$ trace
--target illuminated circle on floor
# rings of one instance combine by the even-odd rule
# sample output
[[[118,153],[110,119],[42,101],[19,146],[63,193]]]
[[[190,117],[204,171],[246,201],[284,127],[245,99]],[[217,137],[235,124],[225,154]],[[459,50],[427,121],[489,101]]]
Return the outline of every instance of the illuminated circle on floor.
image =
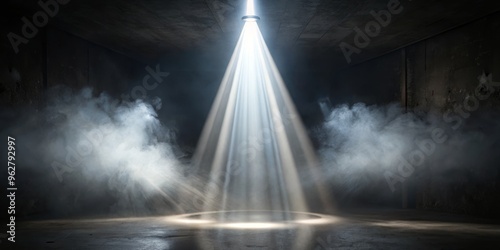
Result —
[[[237,211],[216,211],[185,214],[165,217],[167,222],[190,227],[211,228],[234,229],[274,229],[291,228],[301,226],[324,225],[337,222],[341,219],[337,217],[329,215],[305,212],[279,211],[256,210],[252,211],[239,210]]]

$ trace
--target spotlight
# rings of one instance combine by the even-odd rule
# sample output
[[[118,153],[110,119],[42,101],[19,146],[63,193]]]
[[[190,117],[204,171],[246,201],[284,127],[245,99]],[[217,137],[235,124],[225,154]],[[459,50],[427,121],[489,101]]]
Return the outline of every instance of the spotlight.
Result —
[[[260,20],[260,17],[256,15],[246,15],[242,17],[242,21],[243,20],[246,22],[252,21],[256,21]]]

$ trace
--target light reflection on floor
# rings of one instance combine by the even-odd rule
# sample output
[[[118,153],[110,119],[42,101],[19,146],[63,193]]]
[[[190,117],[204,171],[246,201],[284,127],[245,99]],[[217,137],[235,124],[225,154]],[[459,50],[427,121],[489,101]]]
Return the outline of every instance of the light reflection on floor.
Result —
[[[384,221],[370,222],[369,225],[392,228],[408,230],[424,230],[456,232],[462,232],[482,234],[496,234],[500,235],[500,227],[497,225],[476,224],[470,223],[446,222],[426,221],[408,221],[394,220],[392,221]]]
[[[227,211],[207,212],[169,216],[165,218],[167,223],[173,223],[179,226],[184,226],[202,228],[212,228],[243,229],[282,229],[298,227],[306,225],[327,225],[340,221],[340,218],[328,215],[302,212],[274,211]]]
[[[368,215],[349,214],[333,217],[338,219],[334,223],[317,225],[302,225],[291,228],[267,228],[257,224],[235,225],[231,227],[215,228],[200,228],[196,226],[180,225],[169,220],[170,216],[135,218],[36,221],[20,223],[16,236],[17,249],[162,249],[188,249],[192,250],[231,249],[266,249],[289,250],[296,246],[303,247],[299,249],[325,250],[330,249],[440,249],[500,249],[500,224],[491,224],[479,219],[472,219],[457,215],[450,215],[418,211],[405,211],[397,210],[372,213]]]

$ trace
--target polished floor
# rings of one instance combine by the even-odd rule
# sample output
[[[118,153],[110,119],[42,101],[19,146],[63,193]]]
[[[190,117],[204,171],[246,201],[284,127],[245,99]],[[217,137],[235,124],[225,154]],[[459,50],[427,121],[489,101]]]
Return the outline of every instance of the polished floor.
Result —
[[[0,249],[115,249],[119,250],[132,249],[177,249],[198,250],[253,249],[263,250],[268,249],[290,250],[297,249],[328,250],[333,249],[402,249],[406,250],[421,249],[500,249],[500,223],[489,220],[440,213],[408,210],[369,210],[337,215],[331,223],[320,225],[296,225],[289,227],[241,227],[237,228],[221,227],[217,228],[175,224],[165,217],[76,220],[33,221],[21,223],[17,228],[16,243],[12,244],[2,239]]]

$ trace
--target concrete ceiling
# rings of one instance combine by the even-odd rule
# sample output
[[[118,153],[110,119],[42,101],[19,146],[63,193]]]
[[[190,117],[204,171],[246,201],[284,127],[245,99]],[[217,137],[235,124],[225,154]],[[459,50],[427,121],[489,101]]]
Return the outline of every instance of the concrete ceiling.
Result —
[[[174,52],[226,47],[231,51],[242,27],[241,17],[244,13],[246,0],[140,0],[73,0],[62,7],[52,23],[70,33],[140,60],[154,60],[166,54]],[[342,41],[353,45],[355,27],[365,28],[366,24],[374,19],[370,12],[375,11],[387,10],[389,2],[393,0],[256,0],[261,21],[260,25],[269,46],[273,49],[296,51],[306,51],[336,65],[348,65],[339,46]],[[390,24],[381,28],[380,35],[373,37],[367,47],[362,49],[360,54],[352,55],[353,63],[360,62],[437,34],[500,10],[500,0],[399,0],[403,9],[401,13],[393,15]],[[36,11],[40,9],[34,1],[22,0],[9,0],[11,4]]]

